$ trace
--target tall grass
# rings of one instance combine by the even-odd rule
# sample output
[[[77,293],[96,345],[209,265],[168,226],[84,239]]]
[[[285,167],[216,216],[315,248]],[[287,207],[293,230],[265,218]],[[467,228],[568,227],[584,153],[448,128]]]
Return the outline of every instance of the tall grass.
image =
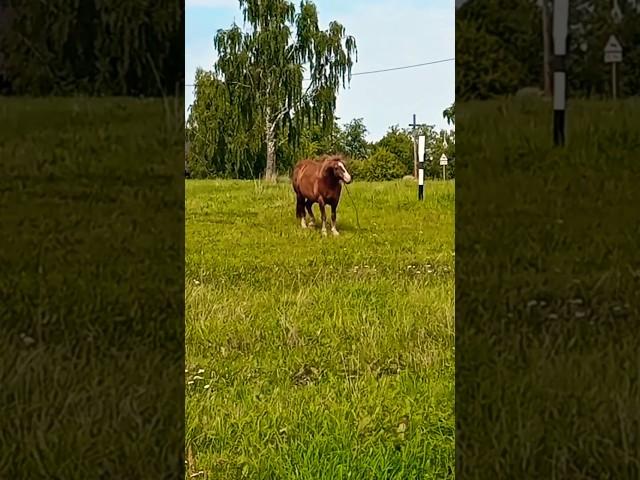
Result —
[[[540,99],[462,103],[458,109],[457,221],[456,310],[456,370],[457,394],[456,417],[461,433],[457,438],[458,467],[465,478],[638,478],[640,461],[638,372],[640,345],[636,320],[639,306],[638,269],[640,262],[637,245],[640,231],[637,190],[640,106],[637,100],[607,102],[571,100],[568,109],[568,144],[559,150],[552,145],[551,104]]]
[[[0,157],[2,161],[0,221],[4,232],[0,258],[0,317],[2,332],[0,347],[0,478],[118,478],[153,479],[176,476],[182,442],[183,390],[182,386],[183,312],[183,198],[180,165],[183,147],[181,135],[165,130],[162,102],[127,98],[1,98],[0,103]]]
[[[429,182],[424,203],[416,202],[415,183],[354,183],[350,189],[358,210],[361,228],[357,228],[352,204],[344,197],[337,216],[341,237],[322,238],[318,230],[301,230],[295,218],[295,200],[290,185],[234,181],[187,181],[186,199],[186,352],[187,358],[186,413],[188,474],[215,479],[251,478],[368,479],[454,478],[454,398],[453,253],[454,191],[451,182]]]

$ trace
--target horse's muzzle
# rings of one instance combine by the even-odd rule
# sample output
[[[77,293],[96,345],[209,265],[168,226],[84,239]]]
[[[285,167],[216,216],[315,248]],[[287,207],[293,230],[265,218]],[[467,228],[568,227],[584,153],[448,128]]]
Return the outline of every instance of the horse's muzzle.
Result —
[[[348,174],[343,175],[342,180],[345,184],[349,184],[352,182],[352,178],[350,174],[346,173]]]

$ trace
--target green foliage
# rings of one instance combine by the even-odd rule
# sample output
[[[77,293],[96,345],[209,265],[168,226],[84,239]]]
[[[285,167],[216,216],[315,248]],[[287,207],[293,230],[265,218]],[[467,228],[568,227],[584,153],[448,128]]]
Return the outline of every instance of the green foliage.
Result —
[[[524,87],[543,87],[543,35],[542,8],[534,0],[475,0],[467,2],[456,11],[456,97],[462,99],[484,99],[495,96],[510,95]],[[619,25],[613,23],[611,17],[611,2],[594,2],[590,0],[575,0],[570,3],[570,29],[568,60],[568,87],[573,97],[610,96],[611,92],[610,67],[603,62],[602,52],[610,34],[615,34],[621,42],[625,51],[623,64],[619,66],[619,97],[634,95],[640,90],[640,51],[637,47],[640,43],[640,13],[631,1],[622,0],[618,2],[624,18]],[[545,0],[550,12],[552,2]]]
[[[347,167],[354,180],[366,181],[366,160],[356,159],[352,159],[348,161]]]
[[[374,153],[368,159],[364,160],[356,161],[356,165],[354,174],[354,179],[368,181],[385,181],[398,179],[403,177],[406,173],[406,166],[399,158],[384,147],[377,147]],[[352,171],[354,170],[352,165]]]
[[[273,179],[277,173],[276,147],[286,142],[290,148],[295,146],[305,125],[321,125],[326,133],[333,127],[337,93],[341,85],[345,88],[357,53],[355,39],[346,35],[344,27],[335,21],[330,22],[327,30],[319,29],[317,8],[311,1],[302,1],[298,13],[293,3],[286,0],[239,0],[249,30],[243,31],[235,22],[228,30],[218,30],[213,43],[218,55],[214,72],[227,87],[231,106],[229,122],[244,131],[259,132],[266,152],[265,175]],[[308,87],[303,89],[303,79],[306,65],[310,79]]]
[[[196,76],[196,93],[187,124],[187,138],[190,144],[188,158],[189,170],[193,178],[221,177],[226,178],[254,178],[265,168],[266,156],[260,130],[256,124],[252,133],[244,130],[240,122],[231,121],[238,113],[230,99],[230,89],[212,73],[198,69]],[[344,153],[350,158],[350,168],[355,178],[362,180],[378,180],[399,178],[413,172],[413,142],[410,132],[395,125],[376,144],[369,144],[365,138],[367,130],[362,119],[357,118],[341,126],[334,120],[333,127],[327,131],[321,124],[315,123],[303,126],[297,143],[279,142],[277,152],[280,159],[280,170],[287,173],[299,159],[316,157],[323,154]],[[451,136],[451,132],[436,132],[433,126],[421,126],[417,133],[426,135],[427,150],[433,162],[427,163],[426,174],[430,177],[439,177],[441,173],[437,161],[442,151],[443,138]],[[456,173],[452,165],[447,170],[451,177]],[[447,139],[449,152],[456,147]]]
[[[367,129],[362,118],[357,118],[344,125],[344,127],[341,133],[341,137],[343,148],[343,152],[353,159],[364,159],[369,155],[370,146],[366,139]]]
[[[345,192],[338,211],[337,227],[342,236],[322,241],[319,230],[302,230],[295,218],[295,198],[289,184],[220,180],[186,182],[185,317],[185,438],[189,476],[213,479],[360,479],[453,479],[455,464],[454,257],[453,253],[455,192],[452,184],[439,182],[429,188],[424,202],[417,202],[415,185],[402,182],[356,183],[349,186],[362,229],[357,229],[356,214]]]
[[[6,7],[0,12],[0,17],[4,23],[0,29],[0,46],[3,74],[10,90],[17,94],[26,93],[34,95],[83,93],[93,95],[140,95],[151,96],[174,95],[182,90],[184,77],[182,68],[184,53],[182,49],[184,35],[183,2],[142,0],[126,2],[95,0],[70,1],[64,0],[25,0],[20,2],[20,8]]]
[[[373,155],[366,159],[358,159],[350,161],[349,168],[355,179],[367,181],[396,179],[413,173],[413,142],[410,131],[400,129],[397,125],[390,128],[383,138],[373,145]],[[436,132],[433,126],[427,125],[419,128],[416,134],[425,136],[426,141],[427,161],[425,165],[425,175],[429,178],[442,178],[442,169],[439,163],[440,157],[444,152],[450,160],[447,169],[447,178],[455,178],[455,133],[451,131],[444,131]]]
[[[429,156],[429,160],[425,167],[425,175],[430,178],[442,179],[442,167],[440,164],[440,158],[443,153],[448,157],[448,164],[446,167],[446,173],[447,179],[455,178],[455,135],[453,131],[449,132],[443,130],[433,136],[428,148]]]
[[[324,154],[344,153],[346,150],[344,143],[344,133],[340,126],[335,121],[333,129],[328,132],[323,129],[321,125],[316,124],[304,128],[301,134],[301,140],[298,148],[293,150],[293,155],[302,158],[310,158]]]
[[[188,161],[193,178],[206,178],[212,176],[230,178],[254,178],[265,164],[265,156],[262,149],[261,133],[256,126],[249,130],[238,122],[233,120],[238,116],[238,107],[231,102],[230,93],[225,84],[212,73],[199,69],[196,72],[194,101],[190,108],[190,114],[187,122],[186,135],[190,145]]]
[[[446,119],[447,123],[450,125],[455,124],[455,101],[451,106],[443,110],[443,118]]]
[[[407,131],[401,130],[398,125],[393,125],[387,132],[375,145],[375,149],[383,149],[394,155],[396,159],[402,163],[404,167],[404,171],[402,175],[411,174],[413,173],[414,160],[413,157],[413,142],[411,137]]]
[[[574,28],[570,38],[568,76],[569,88],[572,95],[611,97],[611,72],[610,65],[603,63],[603,49],[611,34],[615,34],[622,44],[624,51],[624,62],[618,66],[618,95],[622,97],[637,94],[640,89],[640,23],[640,13],[626,0],[617,1],[624,16],[619,26],[611,21],[611,6],[609,2],[594,2],[592,9],[580,8],[587,0],[576,0],[571,3],[571,19],[573,24],[581,26]]]
[[[471,98],[483,99],[498,95],[514,93],[522,83],[522,79],[527,77],[524,67],[512,54],[509,50],[505,50],[503,41],[483,30],[475,21],[462,19],[456,14],[456,61],[461,65],[456,68],[456,98],[466,99]]]

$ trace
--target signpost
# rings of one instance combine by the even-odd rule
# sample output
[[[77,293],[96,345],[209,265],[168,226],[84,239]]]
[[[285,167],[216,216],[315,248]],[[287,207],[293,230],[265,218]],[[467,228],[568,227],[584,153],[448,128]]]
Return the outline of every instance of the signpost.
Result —
[[[443,180],[446,180],[446,167],[448,164],[448,160],[447,156],[443,153],[440,158],[440,164],[443,168]]]
[[[566,108],[566,65],[567,39],[569,12],[569,0],[554,0],[553,5],[553,32],[554,54],[554,67],[553,84],[554,88],[553,97],[554,114],[553,119],[554,145],[564,145],[566,136],[565,114]]]
[[[414,164],[414,173],[413,171],[414,178],[417,176],[418,172],[417,173],[419,158],[417,150],[417,145],[416,143],[417,139],[416,137],[418,132],[417,129],[419,127],[424,126],[424,124],[417,124],[416,120],[416,116],[417,115],[413,114],[413,120],[412,124],[409,124],[409,127],[412,127],[413,146]]]
[[[418,167],[418,200],[422,201],[424,197],[424,169],[425,147],[425,135],[418,136],[418,160],[419,158]]]
[[[444,150],[440,158],[440,164],[443,168],[443,180],[446,180],[446,167],[448,164],[448,158],[445,153],[446,150],[448,146],[445,138],[444,137],[443,142],[443,146]]]
[[[611,35],[604,49],[604,59],[605,63],[610,63],[612,68],[612,93],[614,101],[617,97],[617,64],[622,62],[623,54],[623,50],[617,38],[613,35]]]
[[[447,179],[447,165],[449,164],[449,160],[445,154],[443,153],[440,157],[440,165],[442,165],[442,179],[445,180]]]

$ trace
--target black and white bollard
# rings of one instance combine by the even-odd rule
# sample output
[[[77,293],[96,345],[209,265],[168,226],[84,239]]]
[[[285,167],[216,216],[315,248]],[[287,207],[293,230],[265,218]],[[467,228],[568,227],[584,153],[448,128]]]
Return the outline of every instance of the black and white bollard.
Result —
[[[418,136],[418,200],[422,201],[424,197],[424,169],[425,147],[425,136]]]
[[[569,12],[569,0],[554,0],[553,5],[553,32],[554,54],[553,95],[553,106],[554,110],[553,119],[553,136],[555,145],[564,145],[566,137],[566,99],[567,95],[566,88],[566,67],[567,41]]]

